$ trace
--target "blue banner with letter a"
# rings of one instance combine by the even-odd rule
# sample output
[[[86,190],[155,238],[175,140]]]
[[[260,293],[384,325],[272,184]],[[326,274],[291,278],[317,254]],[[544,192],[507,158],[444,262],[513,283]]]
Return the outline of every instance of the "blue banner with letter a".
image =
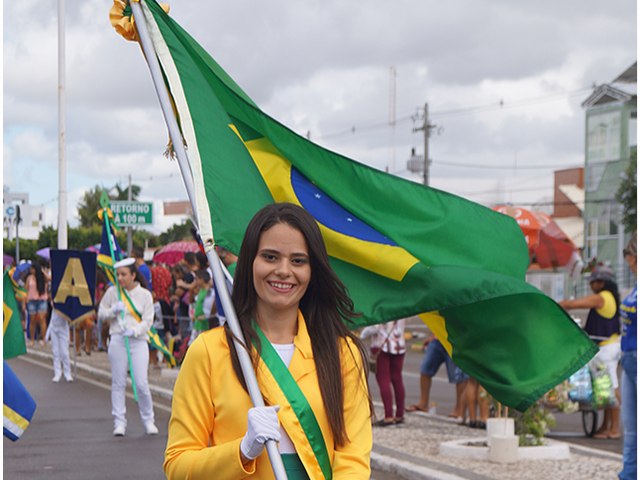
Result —
[[[96,282],[97,258],[95,252],[65,250],[51,250],[50,254],[52,282],[51,293],[54,308],[64,316],[70,322],[78,321],[94,313]]]

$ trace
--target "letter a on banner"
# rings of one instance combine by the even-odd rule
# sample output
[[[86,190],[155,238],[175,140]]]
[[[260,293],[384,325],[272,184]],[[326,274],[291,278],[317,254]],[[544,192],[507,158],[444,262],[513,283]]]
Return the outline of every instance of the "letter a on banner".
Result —
[[[97,261],[96,253],[92,252],[67,250],[51,250],[52,293],[54,308],[70,322],[81,320],[88,315],[94,313]]]
[[[93,302],[82,264],[79,258],[69,258],[68,262],[66,267],[56,294],[54,298],[54,303],[59,303],[64,304],[69,296],[78,298],[81,306],[93,306]]]

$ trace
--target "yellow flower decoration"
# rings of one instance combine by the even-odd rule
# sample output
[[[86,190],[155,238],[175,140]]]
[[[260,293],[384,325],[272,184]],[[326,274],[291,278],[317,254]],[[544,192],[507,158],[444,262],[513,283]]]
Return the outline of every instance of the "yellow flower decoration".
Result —
[[[114,0],[114,3],[109,13],[110,22],[116,31],[127,40],[132,41],[137,41],[139,40],[137,31],[134,20],[133,13],[129,4],[129,0]],[[169,11],[169,4],[159,4],[168,15]],[[139,2],[139,0],[130,0],[135,2]]]

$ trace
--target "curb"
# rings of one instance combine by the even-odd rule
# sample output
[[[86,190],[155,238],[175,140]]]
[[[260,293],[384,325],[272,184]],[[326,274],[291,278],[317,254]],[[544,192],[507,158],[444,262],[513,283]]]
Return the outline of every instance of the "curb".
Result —
[[[492,477],[481,475],[468,470],[442,463],[420,458],[386,447],[374,444],[371,454],[371,466],[376,469],[396,474],[407,480],[493,480]]]

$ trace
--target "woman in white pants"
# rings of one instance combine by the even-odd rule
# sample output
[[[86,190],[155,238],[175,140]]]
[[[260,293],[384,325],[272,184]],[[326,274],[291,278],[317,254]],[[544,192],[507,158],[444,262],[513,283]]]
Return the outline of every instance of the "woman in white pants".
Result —
[[[126,349],[126,339],[128,339],[133,375],[137,390],[139,411],[147,435],[155,435],[159,433],[154,421],[153,405],[148,383],[149,350],[147,340],[147,333],[152,325],[154,314],[152,294],[143,287],[144,279],[137,269],[133,257],[118,261],[115,266],[118,283],[122,289],[121,300],[116,286],[110,286],[100,303],[98,316],[103,321],[110,320],[110,341],[108,349],[108,356],[111,364],[112,382],[112,414],[114,418],[113,436],[124,436],[126,431],[126,408],[125,395],[128,365],[128,357]],[[129,298],[134,308],[126,304],[125,296]]]
[[[69,323],[54,309],[52,312],[50,323],[46,335],[46,339],[51,341],[52,347],[54,376],[52,380],[55,384],[59,382],[63,374],[67,382],[73,382],[73,378],[71,374],[69,352]]]

